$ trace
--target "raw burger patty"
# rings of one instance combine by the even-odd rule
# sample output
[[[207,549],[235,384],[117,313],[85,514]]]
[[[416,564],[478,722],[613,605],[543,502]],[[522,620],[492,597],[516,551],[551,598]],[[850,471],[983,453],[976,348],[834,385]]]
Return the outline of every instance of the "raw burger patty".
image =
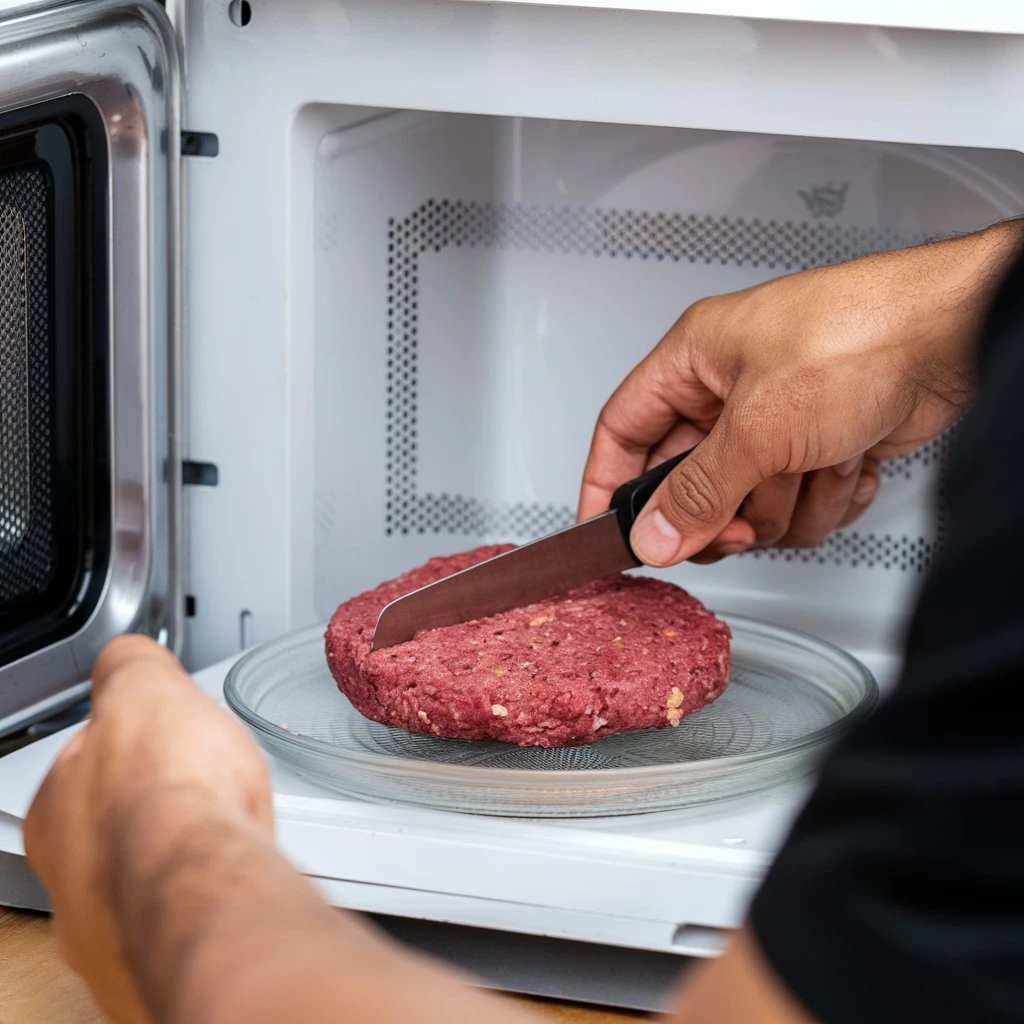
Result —
[[[390,600],[509,549],[509,545],[484,547],[452,556],[436,558],[341,605],[331,619],[325,636],[327,661],[340,690],[364,716],[384,724],[440,737],[509,742],[525,746],[555,747],[584,744],[621,731],[678,725],[683,717],[716,699],[725,689],[729,676],[730,630],[681,587],[648,578],[616,575],[550,600],[459,625],[421,632],[411,641],[370,653],[370,645],[377,615]]]

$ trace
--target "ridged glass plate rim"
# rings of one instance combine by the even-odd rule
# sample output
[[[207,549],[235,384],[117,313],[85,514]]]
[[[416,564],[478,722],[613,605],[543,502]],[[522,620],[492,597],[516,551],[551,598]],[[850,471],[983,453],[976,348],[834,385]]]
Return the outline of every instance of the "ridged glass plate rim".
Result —
[[[302,646],[325,633],[326,622],[279,637],[247,652],[229,670],[222,690],[228,707],[250,728],[280,746],[372,768],[405,772],[416,771],[420,776],[450,785],[459,775],[478,783],[482,773],[494,773],[504,786],[518,782],[533,786],[568,782],[570,774],[575,782],[588,777],[614,778],[618,784],[665,776],[665,765],[576,769],[571,772],[549,769],[496,768],[483,765],[442,764],[349,749],[284,729],[252,710],[239,692],[239,680],[253,664],[295,646]],[[830,724],[798,738],[758,751],[678,762],[693,774],[713,768],[716,773],[730,774],[747,767],[764,768],[776,761],[785,761],[793,755],[823,747],[869,717],[877,703],[880,693],[875,677],[865,665],[843,649],[812,634],[753,617],[720,611],[714,612],[735,631],[798,647],[838,664],[861,684],[864,693],[856,704]]]

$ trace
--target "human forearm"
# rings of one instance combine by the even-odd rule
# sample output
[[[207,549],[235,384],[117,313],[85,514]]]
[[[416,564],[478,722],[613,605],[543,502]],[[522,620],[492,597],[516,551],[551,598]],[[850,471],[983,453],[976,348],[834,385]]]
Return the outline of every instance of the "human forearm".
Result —
[[[878,257],[894,268],[905,263],[906,291],[919,297],[919,302],[908,302],[907,314],[918,318],[918,331],[908,330],[910,356],[918,363],[915,373],[937,390],[961,388],[972,393],[976,344],[995,292],[1007,271],[1024,246],[1024,217],[1000,222],[978,232]]]
[[[331,911],[277,854],[262,834],[198,801],[191,807],[178,795],[171,816],[153,801],[124,836],[117,903],[128,959],[156,1024],[279,1024],[292,1020],[308,1024],[363,1022],[383,1024],[529,1024],[533,1016],[470,985],[448,969],[398,947],[355,916]],[[777,982],[747,934],[742,932],[725,957],[694,972],[666,1024],[742,1024],[754,1018],[766,1024],[812,1024],[810,1019]],[[174,824],[177,842],[161,836],[164,821]]]
[[[1002,221],[975,233],[963,236],[961,241],[973,242],[973,249],[963,270],[962,289],[976,313],[982,316],[986,314],[994,297],[995,292],[1014,260],[1024,248],[1024,216]]]
[[[276,1024],[291,1019],[315,1024],[319,1021],[430,1022],[478,1020],[524,1024],[530,1016],[468,985],[452,973],[399,948],[358,918],[331,910],[281,858],[259,832],[188,794],[167,794],[135,812],[120,840],[116,908],[129,962],[157,1024],[225,1024],[243,1019],[251,1024]],[[163,821],[174,822],[174,836],[165,834]]]

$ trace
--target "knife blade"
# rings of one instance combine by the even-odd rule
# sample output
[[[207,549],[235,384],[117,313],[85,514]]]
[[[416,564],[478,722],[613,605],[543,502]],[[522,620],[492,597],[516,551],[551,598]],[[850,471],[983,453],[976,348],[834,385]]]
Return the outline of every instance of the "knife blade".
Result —
[[[411,640],[418,632],[478,619],[550,598],[588,583],[640,565],[628,542],[633,523],[658,486],[689,452],[685,452],[662,463],[644,475],[619,487],[613,495],[609,510],[583,522],[518,547],[414,591],[389,603],[381,612],[376,623],[370,650],[374,651]]]

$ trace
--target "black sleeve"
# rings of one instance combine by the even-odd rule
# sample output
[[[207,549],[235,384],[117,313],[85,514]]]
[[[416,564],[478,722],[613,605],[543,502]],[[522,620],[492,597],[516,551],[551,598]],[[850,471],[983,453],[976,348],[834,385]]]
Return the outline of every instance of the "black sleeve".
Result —
[[[825,1024],[876,1024],[955,1021],[964,1024],[1024,1021],[1024,715],[1016,701],[1024,687],[1024,265],[1011,271],[994,305],[982,346],[979,400],[966,418],[945,482],[948,516],[945,546],[925,584],[909,633],[903,675],[897,690],[862,728],[843,742],[827,761],[818,785],[752,906],[752,927],[769,962],[793,994]]]

